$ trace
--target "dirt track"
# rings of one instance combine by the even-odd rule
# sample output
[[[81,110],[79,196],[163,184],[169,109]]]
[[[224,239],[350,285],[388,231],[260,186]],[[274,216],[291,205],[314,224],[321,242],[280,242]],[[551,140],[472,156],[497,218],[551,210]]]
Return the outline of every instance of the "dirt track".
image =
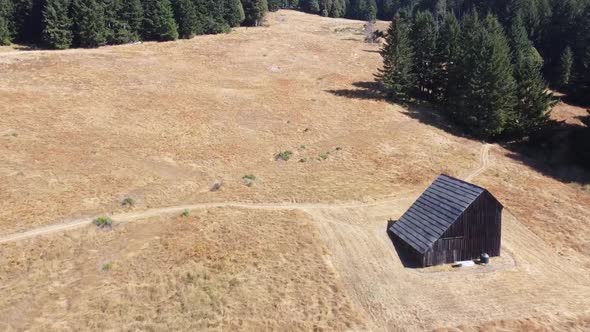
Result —
[[[309,203],[257,203],[235,202],[205,203],[190,205],[184,205],[130,212],[122,214],[112,215],[111,218],[116,222],[127,222],[161,216],[179,214],[186,210],[192,211],[200,209],[221,208],[237,208],[271,210],[287,210],[300,209],[306,211],[318,209],[343,209],[358,208],[381,205],[391,205],[396,201],[409,199],[402,194],[395,199],[380,199],[373,202],[353,202],[333,204]],[[0,244],[26,239],[69,230],[89,225],[97,217],[88,217],[86,218],[81,218],[57,224],[41,227],[26,231],[0,237]],[[480,167],[471,173],[465,178],[469,181],[486,170],[489,165],[489,156],[490,144],[482,145],[480,157]]]
[[[381,62],[377,45],[362,44],[362,22],[324,18],[292,11],[270,13],[269,26],[169,43],[152,43],[60,52],[15,52],[0,56],[0,184],[0,236],[3,240],[0,270],[0,329],[61,330],[121,329],[144,330],[181,329],[206,322],[196,327],[268,330],[354,329],[361,326],[354,317],[362,315],[371,330],[420,330],[461,325],[463,329],[589,330],[589,318],[590,196],[581,185],[565,183],[556,173],[537,169],[532,161],[496,145],[492,149],[459,134],[435,111],[424,105],[408,108],[386,102],[374,89],[374,74]],[[433,178],[441,172],[470,180],[489,189],[507,208],[503,238],[503,255],[488,267],[463,270],[436,268],[417,271],[402,268],[385,232],[385,220],[398,218]],[[94,215],[111,214],[119,226],[111,233],[87,227]],[[138,204],[131,212],[120,206],[122,197],[133,197]],[[275,161],[277,151],[293,151],[290,162]],[[252,187],[244,186],[242,176],[255,173],[258,182]],[[223,190],[210,192],[210,182],[222,178]],[[187,272],[203,277],[194,284],[185,282]],[[195,209],[190,218],[176,217],[186,208]],[[242,277],[234,289],[229,282],[237,272]],[[111,272],[101,270],[106,260],[115,263]],[[206,325],[226,323],[229,316],[237,325]],[[51,226],[65,216],[72,218]]]

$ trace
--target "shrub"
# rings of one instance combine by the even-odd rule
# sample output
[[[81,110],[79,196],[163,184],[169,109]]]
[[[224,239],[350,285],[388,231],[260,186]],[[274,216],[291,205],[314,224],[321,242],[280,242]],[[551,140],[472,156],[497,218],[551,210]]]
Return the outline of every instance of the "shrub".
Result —
[[[106,271],[104,272],[111,270],[113,264],[111,263],[113,262],[108,262],[104,264],[103,263],[102,270],[102,271]]]
[[[190,215],[190,211],[187,209],[186,209],[181,213],[181,217],[189,217]]]
[[[293,154],[293,152],[288,150],[286,151],[280,152],[275,156],[275,160],[279,160],[288,161]]]
[[[242,179],[245,185],[250,187],[251,186],[253,185],[255,180],[256,180],[256,176],[252,174],[247,174],[242,177]]]
[[[110,217],[106,217],[102,216],[93,220],[93,224],[102,229],[107,228],[111,228],[113,223],[112,219]]]
[[[123,207],[133,207],[135,205],[135,201],[134,199],[130,197],[127,197],[123,199],[121,203]]]

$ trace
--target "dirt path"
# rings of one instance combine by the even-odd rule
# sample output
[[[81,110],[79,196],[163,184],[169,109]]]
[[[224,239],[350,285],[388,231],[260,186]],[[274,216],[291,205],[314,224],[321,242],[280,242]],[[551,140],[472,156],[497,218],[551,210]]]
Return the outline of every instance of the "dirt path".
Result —
[[[141,211],[136,211],[114,215],[110,217],[116,222],[127,222],[154,217],[179,214],[186,210],[192,211],[192,210],[216,208],[236,208],[270,210],[289,210],[300,209],[308,212],[315,209],[333,209],[344,210],[354,208],[363,208],[391,203],[400,200],[406,200],[410,197],[413,197],[412,192],[408,192],[396,197],[381,198],[372,202],[350,202],[327,204],[329,203],[256,203],[234,202],[207,203],[188,205],[184,205],[152,209]],[[40,227],[26,231],[7,235],[0,237],[0,244],[17,241],[69,230],[85,226],[91,224],[95,217],[86,217],[77,219],[70,221],[52,225]],[[483,172],[489,165],[489,152],[491,145],[487,144],[482,147],[480,158],[480,167],[466,177],[467,182]]]
[[[489,153],[492,146],[491,144],[484,144],[481,150],[480,155],[480,167],[465,178],[465,181],[471,181],[476,177],[483,173],[489,166]]]

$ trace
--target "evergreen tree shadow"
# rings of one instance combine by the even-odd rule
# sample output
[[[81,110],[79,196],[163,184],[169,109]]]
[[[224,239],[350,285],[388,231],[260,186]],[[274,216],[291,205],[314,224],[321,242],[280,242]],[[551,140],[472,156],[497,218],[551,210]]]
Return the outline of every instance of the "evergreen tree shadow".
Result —
[[[578,125],[555,121],[550,121],[546,129],[524,140],[517,141],[502,139],[493,141],[509,151],[507,156],[538,171],[544,175],[565,183],[590,184],[590,115],[580,117],[581,122],[588,126]],[[401,113],[426,125],[442,130],[455,136],[480,141],[480,139],[470,134],[461,127],[452,123],[441,109],[435,105],[422,101],[413,99],[398,103],[402,108]],[[354,99],[360,99],[382,101],[390,101],[378,82],[356,82],[352,84],[355,88],[351,89],[328,90],[328,92],[338,96]]]
[[[353,89],[347,89],[329,90],[325,91],[337,96],[350,98],[353,99],[378,100],[384,101],[387,100],[387,94],[383,92],[383,90],[379,83],[371,81],[364,81],[362,82],[356,82],[351,85],[357,88]]]

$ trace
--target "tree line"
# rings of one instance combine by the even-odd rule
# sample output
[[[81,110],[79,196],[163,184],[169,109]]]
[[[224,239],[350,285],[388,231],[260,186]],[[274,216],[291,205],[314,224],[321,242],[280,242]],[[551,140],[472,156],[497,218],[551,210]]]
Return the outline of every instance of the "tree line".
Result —
[[[190,38],[196,35],[226,32],[232,28],[241,25],[255,26],[260,24],[268,8],[267,0],[0,0],[0,45],[6,45],[15,42],[38,45],[53,49],[64,49],[72,47],[95,47],[108,44],[124,44],[143,40],[166,41],[182,38]]]
[[[382,52],[384,65],[377,76],[392,98],[399,100],[414,98],[427,100],[441,106],[450,118],[478,137],[489,138],[502,136],[521,137],[529,135],[543,128],[554,100],[548,89],[547,77],[556,89],[564,91],[581,103],[590,103],[590,7],[587,3],[576,11],[578,19],[567,24],[575,25],[564,34],[532,24],[540,21],[531,14],[528,0],[506,0],[502,20],[486,7],[485,15],[480,14],[481,10],[475,5],[471,11],[462,11],[459,17],[450,10],[440,11],[436,10],[401,12],[392,20]],[[556,22],[562,22],[558,9],[564,4],[556,6],[545,24],[555,27]],[[551,51],[547,40],[549,35],[561,40],[556,40]],[[578,6],[586,1],[577,1]]]

